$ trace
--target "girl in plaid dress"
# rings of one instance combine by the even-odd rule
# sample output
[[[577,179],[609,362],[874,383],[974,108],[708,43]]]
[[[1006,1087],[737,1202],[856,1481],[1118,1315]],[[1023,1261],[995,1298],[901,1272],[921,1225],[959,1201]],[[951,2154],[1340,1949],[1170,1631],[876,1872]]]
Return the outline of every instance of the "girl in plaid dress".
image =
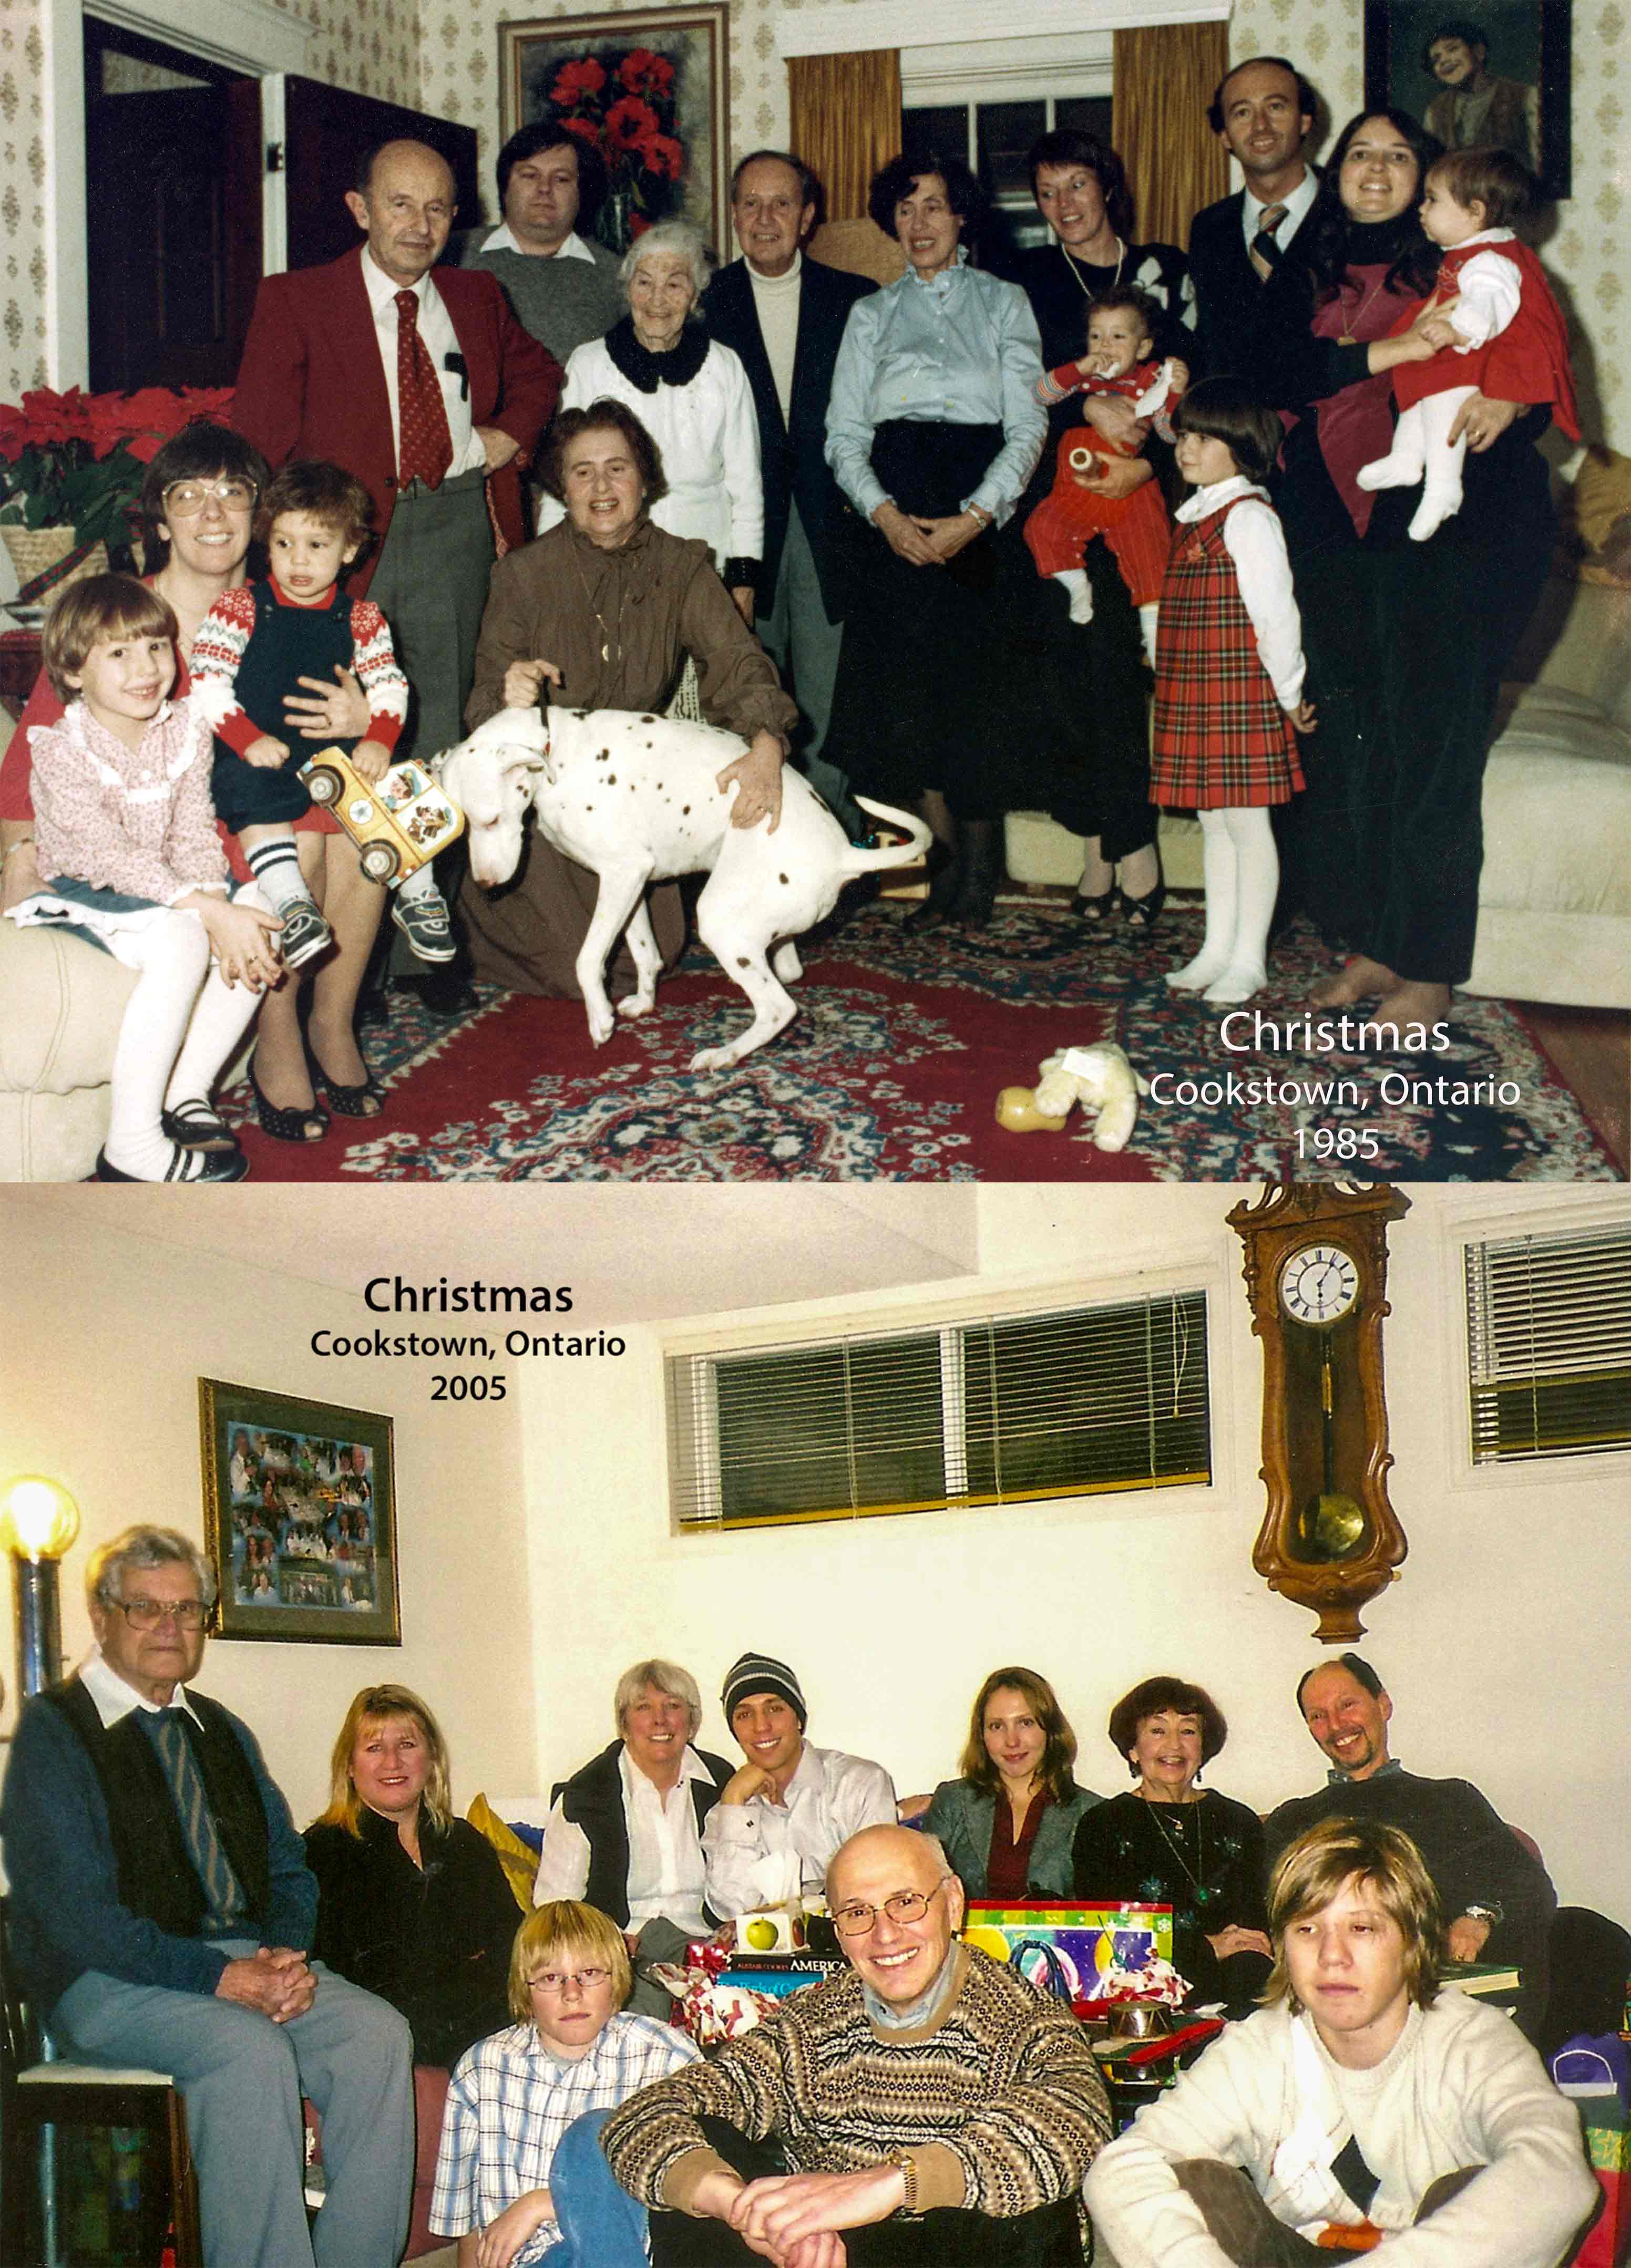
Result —
[[[1162,586],[1157,641],[1151,798],[1158,806],[1197,810],[1202,828],[1207,926],[1200,953],[1165,978],[1168,984],[1217,1002],[1243,1002],[1265,983],[1266,941],[1280,877],[1269,810],[1303,787],[1295,736],[1312,730],[1316,712],[1302,696],[1305,669],[1299,619],[1281,527],[1261,485],[1279,450],[1281,425],[1238,379],[1206,379],[1185,395],[1174,416],[1177,467],[1196,492],[1178,511],[1173,549]]]

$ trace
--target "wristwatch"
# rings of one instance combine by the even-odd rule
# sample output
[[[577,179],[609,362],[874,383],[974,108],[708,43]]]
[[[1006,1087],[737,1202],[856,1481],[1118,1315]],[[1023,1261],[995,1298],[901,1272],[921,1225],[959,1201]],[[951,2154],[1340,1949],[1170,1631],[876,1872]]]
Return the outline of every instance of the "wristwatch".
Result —
[[[1504,1909],[1497,1903],[1479,1901],[1468,1904],[1463,1909],[1464,1917],[1485,1922],[1492,1931],[1504,1919]]]
[[[891,2161],[902,2172],[904,2185],[903,2203],[900,2210],[906,2215],[915,2215],[918,2208],[917,2170],[913,2158],[907,2153],[897,2153]]]

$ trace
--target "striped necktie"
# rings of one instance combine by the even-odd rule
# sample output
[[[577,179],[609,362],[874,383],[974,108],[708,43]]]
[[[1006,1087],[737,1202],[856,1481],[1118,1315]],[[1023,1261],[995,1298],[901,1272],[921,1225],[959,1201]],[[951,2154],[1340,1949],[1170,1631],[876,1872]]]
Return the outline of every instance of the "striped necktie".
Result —
[[[1262,280],[1267,281],[1281,257],[1281,248],[1278,246],[1276,232],[1287,217],[1288,207],[1280,202],[1265,208],[1260,215],[1258,231],[1251,245],[1249,255],[1254,269]]]
[[[222,1845],[199,1766],[179,1708],[166,1708],[152,1715],[152,1739],[173,1795],[187,1852],[208,1900],[207,1926],[212,1933],[225,1934],[246,1915],[247,1902]]]

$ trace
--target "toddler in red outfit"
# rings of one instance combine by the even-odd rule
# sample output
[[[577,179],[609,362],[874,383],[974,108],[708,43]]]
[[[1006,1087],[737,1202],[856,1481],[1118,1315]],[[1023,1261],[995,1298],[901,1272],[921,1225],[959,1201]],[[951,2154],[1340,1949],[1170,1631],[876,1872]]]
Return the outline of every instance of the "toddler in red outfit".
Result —
[[[1420,210],[1424,232],[1445,254],[1421,330],[1423,357],[1394,365],[1392,390],[1400,412],[1391,454],[1360,468],[1357,484],[1368,491],[1423,482],[1423,496],[1408,529],[1412,540],[1425,541],[1461,507],[1465,438],[1449,438],[1464,405],[1480,392],[1495,401],[1546,404],[1566,435],[1580,438],[1565,324],[1537,258],[1507,225],[1523,216],[1532,193],[1530,177],[1517,160],[1501,150],[1450,151],[1428,169]],[[1407,314],[1396,328],[1396,335],[1412,328],[1413,318]]]
[[[1022,533],[1041,574],[1061,582],[1069,592],[1071,620],[1086,623],[1092,617],[1092,597],[1082,560],[1085,544],[1103,534],[1140,615],[1147,652],[1153,661],[1155,610],[1170,543],[1170,529],[1158,482],[1152,477],[1125,497],[1106,497],[1082,487],[1080,476],[1101,469],[1097,458],[1129,454],[1086,425],[1067,431],[1059,444],[1054,489],[1030,515]],[[1103,292],[1090,304],[1085,355],[1046,374],[1035,384],[1036,398],[1048,409],[1078,393],[1120,397],[1169,442],[1173,438],[1170,417],[1188,380],[1184,364],[1152,360],[1159,312],[1147,293],[1131,287]]]

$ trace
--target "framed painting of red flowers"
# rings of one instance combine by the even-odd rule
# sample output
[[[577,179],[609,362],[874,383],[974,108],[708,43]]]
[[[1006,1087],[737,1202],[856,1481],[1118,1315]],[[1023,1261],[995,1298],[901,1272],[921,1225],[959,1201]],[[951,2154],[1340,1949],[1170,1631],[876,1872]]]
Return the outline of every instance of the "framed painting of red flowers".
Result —
[[[499,26],[503,133],[506,137],[521,125],[549,116],[599,150],[608,171],[611,191],[600,224],[601,235],[618,249],[659,219],[684,218],[697,226],[718,253],[724,254],[728,227],[727,0],[692,0],[692,4],[510,22]]]

